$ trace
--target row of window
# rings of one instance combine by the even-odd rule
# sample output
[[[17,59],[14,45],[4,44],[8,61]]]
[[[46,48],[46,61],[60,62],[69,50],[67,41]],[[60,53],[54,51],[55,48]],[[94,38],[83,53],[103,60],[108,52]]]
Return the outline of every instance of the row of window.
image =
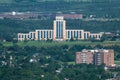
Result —
[[[101,38],[101,35],[97,34],[99,35],[90,35],[90,38]]]
[[[37,30],[35,34],[35,32],[31,32],[28,34],[18,34],[18,38],[21,39],[25,39],[23,40],[28,39],[36,39],[37,38],[38,40],[45,39],[52,39],[53,37],[53,30]],[[91,34],[87,32],[85,32],[81,30],[66,30],[66,39],[76,38],[83,39],[93,38],[100,39],[101,37],[101,35],[99,34]],[[56,28],[57,32],[56,30],[56,38],[63,38],[63,29],[62,28],[64,27],[59,27],[60,26],[64,25],[61,23],[60,25],[60,22],[58,27],[59,28]],[[37,32],[37,36],[36,35]]]
[[[50,38],[50,39],[53,38],[53,31],[49,31],[45,30],[47,31],[38,31],[38,40],[45,38],[47,39]]]
[[[31,39],[35,39],[36,37],[35,33],[31,33],[27,34],[18,34],[18,38],[25,40]]]
[[[67,31],[67,38],[82,38],[83,32],[81,31],[74,31],[70,30],[72,31]]]
[[[57,21],[56,24],[57,22],[56,26],[57,24],[56,29],[56,38],[63,38],[63,22],[61,21]]]

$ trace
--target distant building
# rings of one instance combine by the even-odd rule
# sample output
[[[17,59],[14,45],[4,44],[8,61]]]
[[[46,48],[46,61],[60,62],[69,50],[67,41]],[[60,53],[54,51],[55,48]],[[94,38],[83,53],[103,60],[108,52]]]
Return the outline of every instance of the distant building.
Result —
[[[0,19],[8,18],[11,19],[25,19],[34,18],[38,18],[39,14],[28,13],[24,13],[20,12],[22,13],[16,12],[9,13],[11,12],[7,13],[0,13]]]
[[[100,40],[100,39],[103,34],[104,33],[99,32],[101,33],[90,33],[89,31],[85,31],[81,29],[80,30],[78,29],[66,29],[66,21],[65,21],[63,16],[56,16],[56,20],[54,20],[53,30],[51,29],[52,30],[46,29],[38,29],[33,32],[25,33],[18,33],[18,39],[19,41],[28,40],[41,40],[54,39],[52,40],[57,41],[70,40],[71,38],[81,40],[92,38],[94,38]]]
[[[63,13],[59,14],[58,13],[54,14],[53,13],[51,14],[47,13],[49,14],[45,13],[35,12],[18,12],[12,11],[14,12],[8,12],[0,13],[0,19],[8,18],[13,19],[35,19],[33,18],[37,19],[35,18],[39,19],[37,18],[42,19],[52,19],[56,16],[62,16],[66,19],[83,19],[83,14],[69,13],[71,14],[61,14]]]
[[[62,16],[66,19],[83,19],[83,15],[81,14],[56,14],[56,16]]]
[[[95,50],[84,50],[81,52],[76,52],[76,64],[83,63],[84,63],[91,64],[89,63],[97,65],[105,64],[107,66],[113,66],[114,64],[114,50],[108,50],[102,49],[99,49]]]

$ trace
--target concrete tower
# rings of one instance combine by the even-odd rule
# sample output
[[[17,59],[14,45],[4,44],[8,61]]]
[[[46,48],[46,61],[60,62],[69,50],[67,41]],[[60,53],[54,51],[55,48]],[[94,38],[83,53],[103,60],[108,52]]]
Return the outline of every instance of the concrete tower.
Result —
[[[53,40],[62,41],[62,40],[66,40],[66,22],[62,16],[58,16],[57,16],[55,21],[54,19],[54,22],[53,29],[54,27],[53,34],[54,32],[53,36]]]

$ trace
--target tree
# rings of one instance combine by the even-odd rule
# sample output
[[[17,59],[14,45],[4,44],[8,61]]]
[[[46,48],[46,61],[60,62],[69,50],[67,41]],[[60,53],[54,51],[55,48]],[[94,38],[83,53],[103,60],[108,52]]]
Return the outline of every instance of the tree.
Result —
[[[105,34],[103,34],[100,40],[101,42],[105,42],[103,41],[107,40],[107,35]]]
[[[18,3],[18,2],[22,2],[24,0],[13,0]]]

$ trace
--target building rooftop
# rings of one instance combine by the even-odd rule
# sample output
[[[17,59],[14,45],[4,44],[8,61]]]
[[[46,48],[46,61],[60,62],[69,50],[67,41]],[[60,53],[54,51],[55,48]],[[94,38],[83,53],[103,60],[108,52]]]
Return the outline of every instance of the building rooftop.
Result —
[[[82,52],[109,52],[109,50],[103,49],[95,49],[91,50],[83,49]]]
[[[62,16],[56,16],[56,20],[63,20],[65,18]]]

